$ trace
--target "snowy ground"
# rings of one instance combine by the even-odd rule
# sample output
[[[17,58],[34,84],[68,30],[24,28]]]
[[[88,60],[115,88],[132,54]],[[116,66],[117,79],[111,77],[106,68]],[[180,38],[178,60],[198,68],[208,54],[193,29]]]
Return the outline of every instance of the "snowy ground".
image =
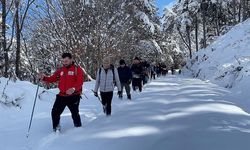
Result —
[[[0,104],[0,116],[1,120],[0,129],[0,140],[1,150],[84,150],[144,150],[247,150],[250,146],[250,114],[231,102],[234,97],[232,97],[230,91],[213,84],[196,79],[192,79],[179,76],[172,76],[170,75],[165,78],[160,78],[146,86],[142,93],[133,93],[133,101],[113,99],[113,116],[107,117],[102,114],[101,105],[91,92],[94,83],[85,83],[84,87],[87,99],[83,96],[80,107],[81,116],[84,128],[73,128],[73,124],[68,109],[62,114],[61,123],[63,129],[62,134],[58,135],[51,132],[51,120],[50,113],[57,90],[51,90],[41,95],[41,100],[38,100],[30,135],[28,139],[26,137],[36,86],[26,82],[10,83],[7,92],[10,96],[24,95],[25,100],[21,104],[23,108],[9,108]],[[2,91],[4,81],[1,77],[0,91]]]

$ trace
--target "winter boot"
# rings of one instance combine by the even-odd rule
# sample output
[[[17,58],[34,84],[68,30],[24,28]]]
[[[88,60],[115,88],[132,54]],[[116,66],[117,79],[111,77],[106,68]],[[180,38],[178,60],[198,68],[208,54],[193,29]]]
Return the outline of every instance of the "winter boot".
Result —
[[[131,95],[127,95],[127,97],[130,101],[131,99]]]
[[[57,127],[52,130],[56,133],[60,133],[61,131],[61,126],[59,124]]]

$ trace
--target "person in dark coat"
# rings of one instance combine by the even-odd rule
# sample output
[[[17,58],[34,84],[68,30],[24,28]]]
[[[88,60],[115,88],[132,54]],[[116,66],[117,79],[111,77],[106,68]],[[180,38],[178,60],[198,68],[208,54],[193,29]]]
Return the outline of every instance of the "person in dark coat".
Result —
[[[162,70],[159,62],[156,66],[156,71],[157,77],[161,76],[162,72]]]
[[[155,65],[151,65],[150,67],[151,75],[151,80],[154,79],[156,79],[156,66]]]
[[[175,73],[175,71],[174,66],[171,66],[171,72],[173,76]]]
[[[136,91],[137,88],[139,88],[140,93],[142,90],[142,79],[141,77],[143,73],[143,67],[141,66],[140,59],[137,57],[135,57],[133,61],[133,63],[131,67],[132,75],[132,86],[134,91]]]
[[[128,67],[123,59],[121,59],[119,63],[121,65],[118,67],[118,71],[121,84],[121,95],[120,93],[119,98],[122,98],[123,96],[123,88],[125,87],[126,92],[127,96],[128,99],[131,100],[131,95],[130,90],[131,92],[130,86],[132,79],[132,73],[130,68]]]
[[[162,71],[162,75],[165,76],[166,76],[167,73],[168,75],[168,70],[166,65],[164,64],[161,65]]]
[[[143,83],[143,85],[147,84],[148,82],[150,71],[150,64],[145,60],[144,59],[141,63],[141,65],[143,69],[142,75],[141,76]]]

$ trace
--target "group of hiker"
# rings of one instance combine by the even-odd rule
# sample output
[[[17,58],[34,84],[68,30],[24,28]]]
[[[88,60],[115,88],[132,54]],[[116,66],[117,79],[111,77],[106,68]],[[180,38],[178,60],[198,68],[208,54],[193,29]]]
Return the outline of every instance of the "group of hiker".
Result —
[[[119,62],[119,67],[117,68],[112,64],[110,58],[104,58],[102,65],[98,70],[97,69],[95,86],[93,90],[94,95],[99,98],[98,90],[100,93],[100,100],[103,106],[104,113],[108,116],[112,115],[111,114],[111,105],[115,87],[116,86],[118,90],[117,94],[120,99],[124,98],[123,97],[123,91],[125,87],[125,89],[128,100],[131,100],[131,82],[132,84],[132,90],[142,92],[143,85],[147,83],[149,79],[155,79],[155,76],[164,75],[164,65],[163,67],[159,64],[155,65],[151,65],[146,61],[142,61],[138,56],[133,59],[132,65],[130,66],[126,64],[125,60],[121,59]],[[49,83],[58,82],[58,87],[60,91],[57,95],[51,112],[53,128],[55,132],[61,129],[60,124],[60,116],[64,110],[67,105],[71,113],[73,121],[75,127],[82,127],[81,120],[79,113],[79,105],[81,97],[82,90],[82,86],[84,81],[84,73],[81,67],[75,64],[72,57],[71,53],[62,53],[62,67],[56,70],[54,74],[50,76],[47,76],[43,74],[39,74],[38,79],[48,84]]]

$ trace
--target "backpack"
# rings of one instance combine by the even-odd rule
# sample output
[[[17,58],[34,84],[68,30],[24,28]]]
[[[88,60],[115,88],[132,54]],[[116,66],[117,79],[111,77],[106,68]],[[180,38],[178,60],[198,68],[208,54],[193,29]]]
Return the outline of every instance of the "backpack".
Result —
[[[113,82],[115,87],[116,86],[115,73],[114,73],[114,65],[111,64],[110,66],[110,68],[112,70],[112,73],[113,73]],[[99,68],[99,77],[100,77],[100,74],[101,74],[101,69],[102,67]],[[101,79],[99,78],[99,80]],[[99,82],[100,82],[100,81]]]

